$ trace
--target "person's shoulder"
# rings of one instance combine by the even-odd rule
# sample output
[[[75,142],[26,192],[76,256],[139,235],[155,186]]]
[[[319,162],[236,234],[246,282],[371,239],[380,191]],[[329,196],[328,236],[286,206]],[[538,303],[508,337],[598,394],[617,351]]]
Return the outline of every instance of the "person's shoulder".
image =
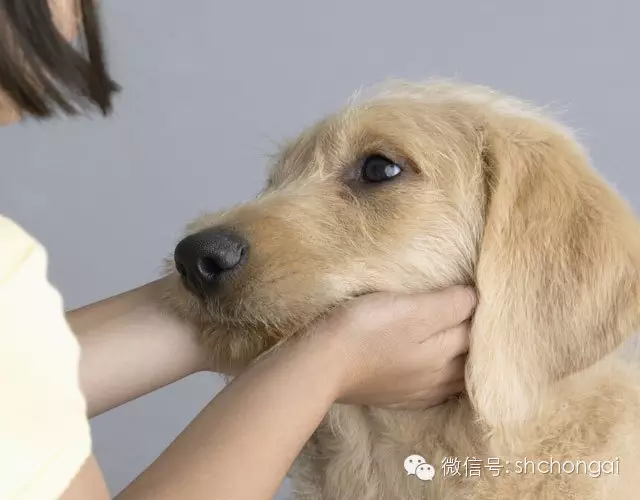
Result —
[[[40,247],[36,239],[32,236],[18,224],[9,218],[0,214],[0,284],[9,279],[22,265],[32,252]]]

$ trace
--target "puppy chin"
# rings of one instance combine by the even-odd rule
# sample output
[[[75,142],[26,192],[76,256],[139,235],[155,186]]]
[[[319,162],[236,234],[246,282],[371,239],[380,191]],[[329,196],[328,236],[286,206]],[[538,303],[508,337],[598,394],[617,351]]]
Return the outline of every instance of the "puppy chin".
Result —
[[[324,313],[324,309],[296,308],[294,316],[289,308],[285,311],[278,311],[276,304],[268,304],[264,301],[252,300],[249,296],[227,302],[224,298],[200,298],[186,289],[177,273],[172,272],[167,276],[164,294],[165,306],[169,312],[194,325],[200,333],[201,340],[212,360],[212,364],[222,371],[233,373],[245,367],[260,355],[282,341],[295,336]]]

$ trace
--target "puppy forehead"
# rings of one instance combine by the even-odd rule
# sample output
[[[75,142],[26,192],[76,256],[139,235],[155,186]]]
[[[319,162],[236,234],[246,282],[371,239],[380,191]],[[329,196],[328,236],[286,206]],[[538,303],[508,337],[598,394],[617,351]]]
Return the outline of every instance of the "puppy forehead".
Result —
[[[286,145],[278,155],[271,173],[270,184],[277,184],[304,177],[324,178],[343,168],[350,168],[358,161],[369,155],[376,154],[386,156],[395,161],[409,161],[421,167],[433,162],[444,156],[451,156],[452,149],[461,144],[464,134],[461,116],[412,100],[399,98],[391,100],[374,100],[358,105],[352,105],[318,122]]]
[[[311,174],[320,174],[376,149],[397,151],[409,159],[413,156],[430,155],[436,163],[437,157],[456,158],[475,151],[469,151],[469,142],[478,141],[478,131],[487,120],[506,119],[513,123],[513,118],[519,119],[518,128],[523,126],[522,118],[531,125],[535,124],[547,132],[553,132],[574,140],[574,133],[557,120],[550,121],[547,117],[548,113],[530,104],[485,87],[438,80],[420,83],[415,83],[391,80],[358,93],[342,111],[324,119],[306,131],[288,145],[280,154],[273,173],[276,181]]]

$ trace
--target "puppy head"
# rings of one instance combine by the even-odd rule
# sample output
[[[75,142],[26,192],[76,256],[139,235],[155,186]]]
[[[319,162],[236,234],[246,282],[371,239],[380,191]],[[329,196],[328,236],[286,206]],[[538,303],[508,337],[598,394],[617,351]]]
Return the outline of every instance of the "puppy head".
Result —
[[[339,303],[372,290],[401,291],[435,290],[451,284],[471,283],[478,239],[481,235],[483,190],[481,152],[474,126],[459,110],[437,99],[423,102],[392,96],[352,105],[323,120],[288,144],[276,158],[266,188],[256,200],[200,219],[189,228],[189,233],[204,235],[204,243],[196,241],[193,246],[207,247],[207,239],[235,240],[219,242],[218,247],[234,247],[242,263],[216,277],[213,286],[182,278],[170,262],[173,284],[168,296],[179,312],[199,324],[217,362],[243,365],[278,341],[294,334]],[[197,255],[187,259],[185,274],[197,274]]]
[[[324,119],[283,149],[277,159],[265,190],[255,201],[197,220],[175,252],[181,273],[172,271],[171,302],[182,315],[199,324],[218,364],[243,365],[279,341],[294,334],[336,305],[367,291],[431,291],[455,284],[476,283],[480,297],[473,328],[467,378],[471,398],[479,414],[491,424],[525,418],[547,385],[592,363],[617,346],[637,323],[637,224],[623,203],[594,173],[574,140],[561,128],[520,103],[482,88],[446,84],[400,85]]]

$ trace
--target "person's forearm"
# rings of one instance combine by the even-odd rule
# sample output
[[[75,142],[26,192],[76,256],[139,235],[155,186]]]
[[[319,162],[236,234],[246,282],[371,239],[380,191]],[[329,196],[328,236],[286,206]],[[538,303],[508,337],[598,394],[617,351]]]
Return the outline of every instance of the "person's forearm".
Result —
[[[343,365],[335,362],[335,355],[325,344],[305,340],[292,347],[273,354],[251,367],[222,391],[152,465],[118,496],[116,500],[165,500],[180,498],[192,500],[253,500],[273,498],[294,460],[336,398],[341,374],[335,367]]]
[[[161,280],[99,302],[68,312],[67,319],[81,346],[80,378],[81,386],[86,398],[88,415],[92,417],[180,379],[206,367],[202,349],[198,345],[195,332],[187,325],[165,313],[160,304]]]

